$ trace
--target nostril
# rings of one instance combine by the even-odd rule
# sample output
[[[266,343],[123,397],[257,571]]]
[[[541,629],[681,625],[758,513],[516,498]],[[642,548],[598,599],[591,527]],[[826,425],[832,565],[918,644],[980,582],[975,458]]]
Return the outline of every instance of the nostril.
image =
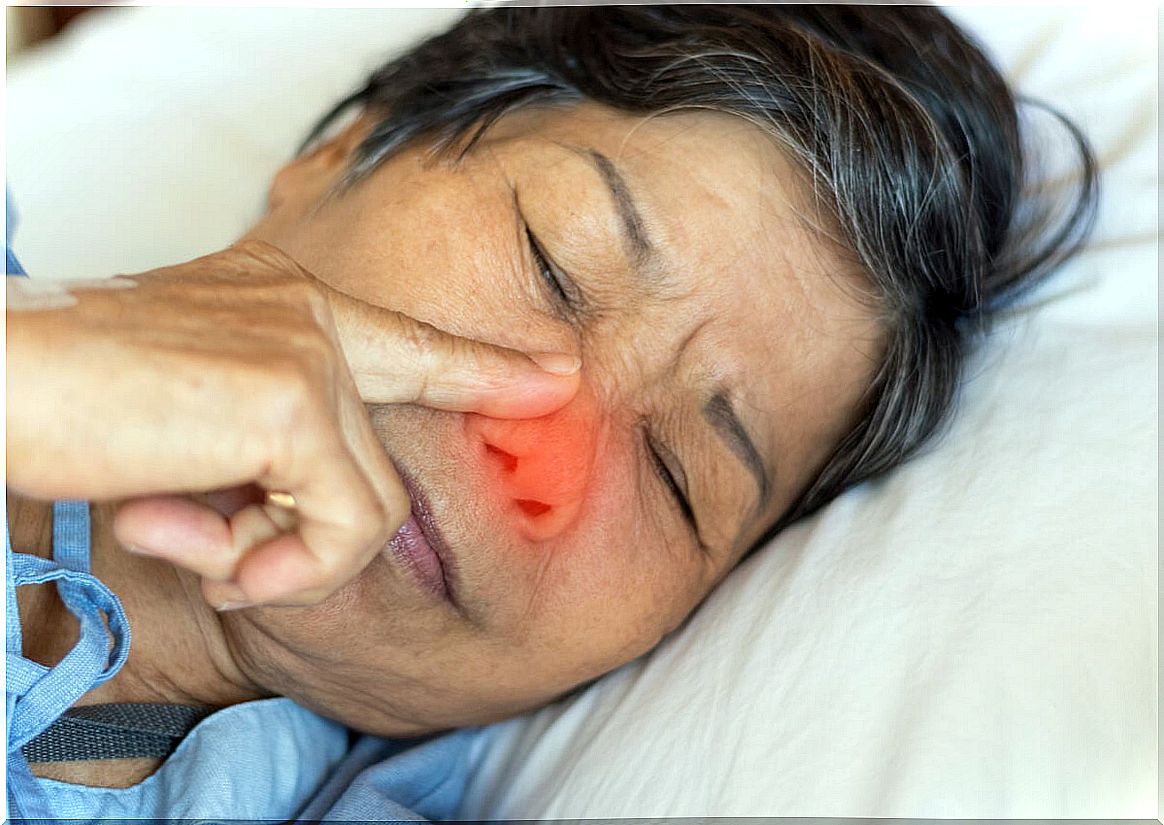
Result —
[[[517,463],[517,457],[486,442],[485,447],[486,453],[497,461],[504,472],[511,473],[516,469]]]
[[[528,517],[535,518],[544,514],[551,509],[550,505],[539,501],[527,499],[518,499],[514,502],[520,510]]]

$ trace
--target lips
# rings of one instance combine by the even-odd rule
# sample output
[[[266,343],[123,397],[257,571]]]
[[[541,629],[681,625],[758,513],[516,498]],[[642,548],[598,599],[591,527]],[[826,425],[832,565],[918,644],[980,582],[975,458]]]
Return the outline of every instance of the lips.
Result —
[[[411,514],[409,518],[388,543],[388,548],[399,563],[415,576],[422,587],[442,599],[457,605],[455,561],[433,516],[427,496],[415,480],[409,474],[397,468],[411,501]]]

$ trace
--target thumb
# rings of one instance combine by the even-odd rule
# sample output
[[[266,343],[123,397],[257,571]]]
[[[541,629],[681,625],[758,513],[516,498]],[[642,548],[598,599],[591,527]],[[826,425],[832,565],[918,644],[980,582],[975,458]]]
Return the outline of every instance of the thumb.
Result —
[[[580,358],[568,353],[526,353],[458,336],[399,313],[341,295],[330,296],[340,344],[362,399],[368,403],[415,403],[443,410],[473,412],[500,418],[533,418],[551,413],[569,402],[578,389]]]

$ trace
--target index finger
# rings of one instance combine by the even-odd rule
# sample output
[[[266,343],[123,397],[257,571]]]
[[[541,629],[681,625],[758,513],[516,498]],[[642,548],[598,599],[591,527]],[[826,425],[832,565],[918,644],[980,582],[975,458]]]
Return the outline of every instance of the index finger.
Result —
[[[335,293],[330,296],[340,344],[362,399],[369,403],[414,403],[444,410],[480,413],[497,418],[532,418],[548,414],[567,404],[578,390],[581,359],[571,353],[527,353],[458,336],[408,316]]]

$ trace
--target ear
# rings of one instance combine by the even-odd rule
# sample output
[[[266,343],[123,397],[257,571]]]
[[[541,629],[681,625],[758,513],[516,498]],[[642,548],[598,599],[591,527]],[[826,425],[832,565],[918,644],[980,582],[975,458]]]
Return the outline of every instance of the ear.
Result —
[[[289,208],[305,209],[318,202],[347,167],[357,147],[373,128],[375,120],[366,114],[362,114],[339,133],[292,160],[277,172],[268,193],[267,210],[271,213]]]

